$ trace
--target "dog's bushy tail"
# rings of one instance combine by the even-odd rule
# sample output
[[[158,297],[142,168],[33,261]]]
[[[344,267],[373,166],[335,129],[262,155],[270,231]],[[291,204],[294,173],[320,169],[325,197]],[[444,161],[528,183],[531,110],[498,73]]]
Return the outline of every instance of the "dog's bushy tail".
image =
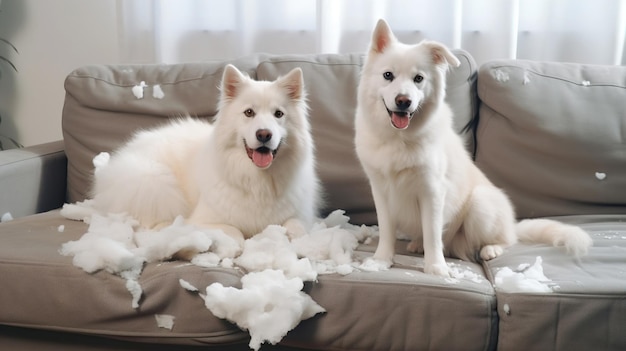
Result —
[[[556,246],[562,246],[571,254],[577,256],[582,256],[586,254],[593,243],[592,239],[587,232],[576,226],[567,224],[553,220],[547,219],[527,219],[519,222],[516,227],[517,236],[521,242],[534,243],[541,243]]]

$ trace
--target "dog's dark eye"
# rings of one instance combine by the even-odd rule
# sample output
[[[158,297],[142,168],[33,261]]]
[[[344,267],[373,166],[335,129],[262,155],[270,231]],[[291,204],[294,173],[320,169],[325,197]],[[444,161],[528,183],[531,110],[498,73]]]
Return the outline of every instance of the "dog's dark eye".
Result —
[[[274,115],[276,118],[280,118],[284,116],[284,113],[282,111],[278,110],[276,110],[274,114]]]
[[[384,79],[390,81],[392,81],[394,78],[394,76],[392,72],[384,72],[383,75]]]
[[[415,83],[419,83],[423,81],[424,77],[421,75],[419,74],[414,77],[414,81]]]
[[[255,115],[255,111],[249,108],[244,111],[244,115],[247,117],[254,117]]]

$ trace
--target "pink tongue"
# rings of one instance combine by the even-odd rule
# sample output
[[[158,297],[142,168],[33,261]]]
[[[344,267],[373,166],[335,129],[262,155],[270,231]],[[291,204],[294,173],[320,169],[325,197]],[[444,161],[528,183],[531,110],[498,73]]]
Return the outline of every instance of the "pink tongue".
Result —
[[[391,121],[394,127],[398,129],[406,129],[409,125],[410,122],[409,115],[405,113],[406,114],[398,114],[394,112],[393,112],[391,117]]]
[[[253,163],[258,167],[261,168],[265,168],[270,166],[273,160],[273,154],[270,152],[261,152],[257,150],[253,150],[252,159]]]

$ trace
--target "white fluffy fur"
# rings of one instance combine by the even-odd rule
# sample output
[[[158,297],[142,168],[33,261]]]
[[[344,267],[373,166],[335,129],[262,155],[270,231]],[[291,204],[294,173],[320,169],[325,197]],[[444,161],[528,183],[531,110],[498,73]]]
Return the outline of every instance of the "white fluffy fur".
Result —
[[[449,66],[457,66],[461,63],[447,48],[437,42],[425,41],[415,45],[406,45],[397,40],[384,20],[380,20],[375,28],[359,86],[355,126],[356,130],[355,144],[358,156],[369,179],[377,211],[381,239],[372,260],[385,267],[391,266],[394,253],[395,234],[397,229],[414,236],[408,246],[409,250],[424,253],[425,272],[443,276],[449,276],[444,254],[468,260],[476,260],[477,252],[484,261],[500,256],[506,247],[515,243],[518,238],[564,246],[575,253],[584,253],[591,244],[589,235],[579,228],[548,220],[524,221],[517,227],[513,206],[504,192],[494,186],[474,164],[465,149],[461,139],[452,128],[452,111],[444,101],[446,76]],[[391,123],[391,111],[414,113],[409,123]],[[411,104],[404,111],[396,102],[398,97]],[[392,72],[393,79],[389,79],[385,72]]]
[[[112,155],[108,164],[99,166],[96,170],[92,194],[96,208],[104,212],[126,212],[139,220],[143,227],[154,227],[169,223],[178,215],[183,215],[190,223],[220,229],[242,241],[260,232],[270,224],[283,224],[293,234],[300,234],[311,225],[317,214],[319,183],[315,172],[313,143],[308,120],[302,71],[298,68],[273,82],[252,80],[237,70],[234,66],[228,65],[224,71],[219,112],[213,124],[192,118],[180,119],[159,128],[139,132],[126,144]],[[253,149],[263,146],[278,151],[269,165],[257,166],[247,154],[246,145]],[[270,131],[273,136],[263,145],[255,134],[260,130]]]

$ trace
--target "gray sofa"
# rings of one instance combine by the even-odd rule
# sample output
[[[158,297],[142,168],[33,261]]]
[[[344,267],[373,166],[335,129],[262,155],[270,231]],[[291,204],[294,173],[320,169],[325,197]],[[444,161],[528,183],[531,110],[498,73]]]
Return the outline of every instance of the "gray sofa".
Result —
[[[262,349],[380,350],[626,350],[626,67],[508,60],[490,62],[478,68],[468,52],[454,50],[463,64],[448,75],[448,100],[456,114],[455,127],[462,132],[478,166],[511,196],[520,217],[551,217],[583,227],[592,235],[595,244],[587,256],[577,259],[552,246],[517,244],[495,260],[478,264],[448,258],[449,264],[466,275],[453,280],[423,274],[421,256],[407,253],[400,239],[394,267],[390,271],[323,275],[303,289],[327,311],[302,322],[275,347],[264,345]],[[212,346],[222,350],[247,350],[248,334],[227,321],[214,317],[197,297],[180,287],[179,278],[203,288],[214,282],[238,287],[242,273],[229,268],[204,268],[173,261],[147,265],[139,279],[144,291],[139,309],[132,309],[123,278],[101,271],[90,275],[72,265],[72,258],[59,255],[59,246],[84,234],[88,225],[61,217],[60,206],[85,199],[93,168],[91,160],[97,153],[117,148],[134,130],[156,125],[185,114],[207,119],[215,115],[219,81],[225,61],[168,65],[82,66],[65,79],[66,98],[62,116],[64,141],[0,152],[0,215],[9,211],[15,219],[0,224],[0,350],[186,350]],[[303,70],[310,103],[312,127],[317,148],[318,170],[326,192],[326,212],[343,208],[353,224],[376,224],[375,210],[366,178],[356,158],[353,145],[353,117],[362,55],[324,55],[276,56],[259,54],[229,62],[258,79],[273,79],[299,65]],[[520,272],[541,256],[544,275],[550,279],[550,293],[507,289],[495,283],[499,271],[506,267]],[[176,315],[174,329],[158,328],[154,314]],[[360,245],[354,253],[356,260],[372,255],[376,242]],[[130,90],[143,80],[148,86],[140,100]],[[162,99],[153,97],[149,88],[159,83],[165,95]]]

